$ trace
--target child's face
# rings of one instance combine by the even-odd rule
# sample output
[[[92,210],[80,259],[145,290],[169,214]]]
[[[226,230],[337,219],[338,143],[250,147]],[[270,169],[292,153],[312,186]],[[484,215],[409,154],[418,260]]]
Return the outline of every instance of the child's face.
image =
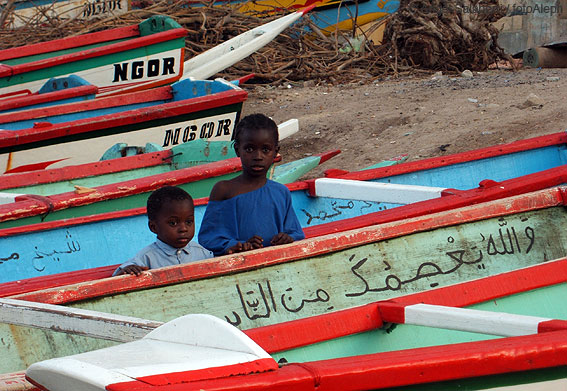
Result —
[[[273,133],[267,130],[262,129],[254,131],[245,131],[240,137],[239,143],[235,152],[241,159],[243,171],[252,176],[265,176],[275,157],[279,149],[275,142]]]
[[[190,200],[170,200],[163,205],[155,220],[150,220],[148,224],[151,231],[156,234],[161,241],[173,247],[178,248],[184,247],[190,242],[194,235],[195,228],[194,223],[194,207]]]

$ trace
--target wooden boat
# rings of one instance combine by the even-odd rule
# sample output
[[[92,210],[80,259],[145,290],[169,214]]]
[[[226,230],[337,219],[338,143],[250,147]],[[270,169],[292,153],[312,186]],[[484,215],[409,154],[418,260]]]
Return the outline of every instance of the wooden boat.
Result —
[[[184,62],[184,38],[187,31],[169,17],[156,15],[136,26],[120,28],[63,39],[0,51],[0,99],[34,95],[49,78],[73,74],[84,79],[89,83],[99,88],[97,96],[113,95],[130,91],[141,90],[170,83],[186,78],[206,79],[239,61],[267,44],[286,28],[307,13],[313,7],[307,7],[264,24],[241,34]],[[99,6],[109,1],[96,2]],[[121,0],[108,0],[113,3]]]
[[[241,170],[240,158],[230,158],[218,162],[180,169],[164,170],[171,166],[162,167],[163,173],[140,178],[140,180],[114,183],[106,186],[91,188],[79,186],[73,192],[47,197],[32,195],[19,196],[21,198],[35,200],[77,197],[86,200],[90,198],[100,198],[101,204],[112,203],[116,196],[122,207],[130,202],[145,202],[149,189],[156,189],[164,185],[174,183],[183,188],[196,197],[208,196],[213,186],[217,181],[231,178],[239,174]],[[90,245],[85,246],[87,241],[93,245],[101,239],[106,242],[106,235],[99,237],[100,232],[95,233],[96,229],[76,242],[71,233],[65,227],[64,242],[56,239],[48,244],[41,239],[42,244],[36,243],[32,260],[28,258],[27,250],[29,243],[24,235],[8,235],[2,239],[2,247],[9,250],[12,258],[20,259],[24,262],[3,262],[0,283],[42,276],[48,276],[53,274],[109,265],[109,261],[100,256],[101,252],[96,253],[84,252]],[[269,174],[273,180],[282,183],[291,183],[318,165],[326,161],[340,152],[337,150],[308,157],[276,166]],[[124,242],[121,246],[127,253],[147,238],[147,232],[141,239],[131,235],[132,243]],[[18,195],[9,193],[0,194],[0,203],[8,201],[8,196],[18,199]],[[205,200],[198,200],[198,213],[200,222],[204,209]],[[50,231],[55,239],[62,231],[57,228]],[[44,244],[57,250],[43,251]],[[132,222],[138,219],[125,218]],[[16,206],[21,202],[17,201],[12,204]],[[46,260],[60,260],[54,263]],[[160,161],[159,155],[153,159]],[[121,219],[110,221],[116,223]],[[101,224],[95,223],[96,228]]]
[[[347,30],[352,31],[354,25],[360,26],[373,22],[397,11],[399,4],[398,0],[360,1],[314,0],[272,0],[240,1],[223,1],[215,2],[215,5],[232,7],[243,13],[256,16],[263,17],[286,11],[294,11],[309,6],[314,7],[308,16],[311,23],[319,30],[325,34],[329,34],[337,30]],[[193,6],[199,6],[201,2],[189,0],[189,4]],[[312,32],[311,28],[305,29]]]
[[[136,25],[87,34],[77,37],[69,37],[48,42],[7,49],[0,51],[0,98],[23,96],[37,92],[49,78],[75,74],[98,88],[101,96],[145,89],[171,83],[178,80],[182,76],[183,68],[186,30],[169,17],[156,15]]]
[[[233,129],[248,93],[235,85],[220,79],[209,81],[187,79],[174,84],[150,90],[44,108],[38,108],[0,115],[0,152],[0,164],[5,167],[4,171],[23,166],[22,170],[36,169],[35,164],[40,163],[42,169],[48,164],[57,162],[61,166],[97,161],[110,146],[120,142],[137,145],[153,142],[164,148],[169,148],[180,143],[202,138],[231,141]]]
[[[123,276],[15,295],[10,298],[75,307],[161,321],[167,321],[189,313],[205,313],[219,317],[242,329],[265,326],[340,310],[512,271],[567,256],[567,249],[564,226],[566,217],[565,188],[559,187],[415,218],[317,237],[283,246],[272,247],[195,263],[152,270],[139,277]],[[4,360],[0,363],[2,372],[11,372],[24,369],[29,364],[48,358],[63,356],[109,346],[109,343],[76,336],[72,338],[49,330],[39,330],[3,325],[0,329],[0,339],[15,342],[3,348]]]
[[[156,144],[150,143],[144,147],[130,146],[123,143],[116,144],[106,151],[100,161],[73,166],[31,171],[17,172],[17,168],[5,174],[0,176],[0,197],[6,198],[13,193],[13,197],[24,194],[29,194],[45,196],[74,191],[81,193],[80,188],[90,188],[123,181],[127,179],[134,179],[156,174],[161,174],[172,171],[236,157],[230,141],[207,141],[200,138],[189,143],[183,143],[166,150]],[[299,125],[297,119],[291,119],[277,126],[284,139],[299,130]],[[318,156],[311,159],[301,160],[305,162],[311,160],[318,163]],[[145,151],[152,149],[156,152],[138,153],[141,149]]]
[[[74,75],[69,76],[49,79],[38,92],[37,94],[9,99],[4,99],[0,100],[0,112],[6,112],[24,110],[32,108],[42,107],[94,99],[98,91],[98,87],[92,85],[81,78]]]
[[[444,390],[481,389],[531,390],[535,389],[562,390],[566,384],[563,351],[567,346],[567,313],[562,302],[567,280],[567,258],[556,260],[493,276],[344,310],[239,332],[224,322],[207,315],[187,315],[165,323],[86,310],[14,300],[0,300],[0,319],[5,323],[46,329],[57,323],[63,332],[97,337],[127,343],[106,349],[33,364],[27,370],[28,379],[50,390],[50,382],[94,380],[111,389],[175,389],[175,384],[182,379],[190,389],[269,389],[284,384],[290,389],[314,389],[314,373],[319,375],[317,389],[379,389],[397,387]],[[190,360],[206,350],[194,346],[211,347],[212,343],[217,352],[228,349],[225,355],[207,354],[196,362]],[[246,355],[230,365],[221,360],[234,356],[237,344]],[[113,363],[119,357],[122,368],[132,375],[126,379],[123,371],[113,372]],[[12,382],[24,385],[23,374],[11,374]],[[93,379],[86,368],[96,368],[97,378]],[[150,362],[145,358],[150,348],[154,353]],[[121,388],[109,385],[122,379]],[[73,369],[81,362],[83,370],[78,372]],[[92,362],[103,353],[106,359]],[[187,338],[187,329],[196,330]],[[163,382],[156,383],[158,372]],[[247,365],[254,362],[254,371]],[[72,389],[85,389],[76,385]],[[146,384],[139,384],[143,377]]]
[[[15,0],[12,5],[10,1],[3,1],[0,5],[0,13],[4,13],[8,12],[3,28],[16,28],[24,26],[29,26],[40,25],[47,22],[53,18],[57,18],[61,20],[72,19],[90,20],[96,18],[117,16],[127,12],[130,8],[130,0],[106,0],[102,1],[90,0],[53,0],[48,2],[40,3],[27,0]]]
[[[345,171],[329,170],[326,175],[331,179],[326,180],[322,179],[309,184],[305,183],[292,186],[294,207],[304,227],[343,219],[393,208],[401,205],[398,191],[393,197],[385,198],[380,194],[378,203],[376,199],[361,199],[360,196],[376,190],[355,190],[353,197],[344,196],[344,190],[349,184],[332,179],[362,180],[370,182],[432,187],[428,190],[424,189],[413,191],[404,188],[405,193],[422,194],[412,201],[441,196],[442,189],[450,188],[460,190],[476,188],[480,182],[486,179],[501,181],[537,172],[562,165],[565,161],[565,147],[567,140],[567,134],[563,132],[452,155],[349,173]],[[144,202],[125,199],[126,193],[120,192],[117,200],[97,203],[94,197],[78,197],[74,194],[69,197],[46,200],[50,206],[39,200],[28,200],[19,203],[16,212],[12,206],[0,206],[0,228],[11,227],[90,215],[104,212],[144,206]],[[325,181],[330,182],[330,191],[336,191],[333,195],[323,188]],[[307,197],[302,191],[309,188],[311,196],[318,195],[317,199]],[[134,182],[128,185],[139,187],[143,186]],[[126,206],[111,206],[127,202]],[[424,195],[422,190],[429,195]]]
[[[198,79],[206,79],[227,68],[258,50],[270,42],[285,29],[294,23],[306,13],[314,7],[306,5],[297,11],[281,17],[245,32],[190,59],[185,61],[183,75],[182,79],[190,77]]]

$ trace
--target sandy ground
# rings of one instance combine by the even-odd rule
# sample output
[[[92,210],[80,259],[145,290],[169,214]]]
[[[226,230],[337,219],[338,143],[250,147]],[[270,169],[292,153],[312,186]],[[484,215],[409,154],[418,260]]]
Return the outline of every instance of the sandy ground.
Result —
[[[281,152],[284,162],[333,149],[341,149],[342,153],[311,172],[307,177],[321,176],[326,169],[333,168],[356,170],[395,156],[409,154],[408,161],[456,153],[566,130],[567,69],[522,69],[516,72],[508,70],[493,70],[480,73],[474,72],[472,77],[457,75],[436,76],[432,73],[417,77],[341,85],[317,84],[311,82],[288,84],[277,86],[246,86],[249,96],[244,108],[244,114],[259,112],[269,115],[278,123],[293,118],[299,119],[300,132],[281,143]],[[530,94],[536,94],[535,98],[529,99]]]

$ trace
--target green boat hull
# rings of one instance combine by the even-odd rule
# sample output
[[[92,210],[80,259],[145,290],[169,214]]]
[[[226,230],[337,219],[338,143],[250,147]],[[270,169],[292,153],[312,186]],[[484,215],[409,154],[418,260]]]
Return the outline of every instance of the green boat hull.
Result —
[[[454,212],[442,214],[454,219],[446,226],[427,226],[428,217],[366,229],[374,239],[353,245],[357,231],[348,234],[350,245],[338,246],[336,236],[312,239],[313,245],[303,244],[305,249],[315,246],[316,240],[326,249],[322,255],[308,255],[298,260],[266,265],[224,275],[208,275],[204,264],[186,265],[163,271],[163,277],[176,275],[183,270],[195,270],[195,279],[186,278],[173,284],[119,292],[123,277],[104,280],[66,289],[54,289],[51,293],[24,295],[15,298],[44,301],[76,307],[161,321],[167,321],[188,313],[208,313],[227,320],[242,330],[317,315],[506,272],[567,256],[567,212],[562,205],[461,223],[462,217]],[[0,350],[3,356],[0,371],[9,372],[20,370],[37,361],[102,348],[113,343],[49,331],[2,325],[0,329]],[[447,343],[450,334],[434,333],[425,337],[422,331],[399,325],[392,332],[400,336],[392,346],[376,339],[387,334],[383,329],[334,341],[336,345],[307,347],[305,352],[285,352],[278,356],[296,361],[296,355],[303,354],[310,359],[337,357],[408,347],[416,343],[420,346]],[[555,309],[555,305],[530,307],[518,298],[518,309],[535,316],[546,316],[546,309]],[[262,259],[268,260],[275,256],[278,248],[267,249]],[[101,291],[90,298],[68,303],[73,298]],[[549,296],[549,301],[562,296],[552,292]],[[471,207],[481,214],[484,206]],[[144,280],[127,280],[134,284]]]

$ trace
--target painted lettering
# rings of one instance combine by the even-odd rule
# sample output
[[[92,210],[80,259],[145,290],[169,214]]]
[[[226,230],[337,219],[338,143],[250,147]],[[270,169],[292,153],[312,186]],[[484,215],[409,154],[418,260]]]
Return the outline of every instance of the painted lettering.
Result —
[[[131,79],[138,79],[143,78],[144,65],[144,61],[136,61],[132,63],[132,68]]]
[[[132,80],[140,79],[144,77],[156,77],[160,75],[164,75],[175,74],[175,57],[167,57],[169,58],[157,59],[148,60],[147,64],[143,61],[135,61],[131,63],[131,70],[129,73],[129,67],[130,63],[127,62],[118,64],[114,64],[114,77],[112,82],[128,81],[128,74]]]

